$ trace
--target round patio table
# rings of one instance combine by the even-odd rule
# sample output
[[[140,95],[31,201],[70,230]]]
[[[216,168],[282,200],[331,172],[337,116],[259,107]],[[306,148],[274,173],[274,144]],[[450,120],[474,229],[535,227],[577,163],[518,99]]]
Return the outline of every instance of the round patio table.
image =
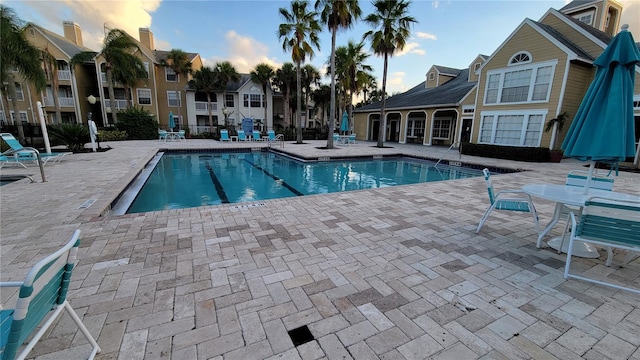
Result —
[[[542,239],[558,222],[562,213],[563,205],[575,206],[581,208],[589,197],[595,196],[618,200],[625,200],[640,201],[640,196],[618,192],[596,189],[590,189],[585,193],[584,187],[553,184],[527,184],[522,187],[523,191],[532,196],[552,201],[556,203],[554,213],[550,222],[539,234],[536,247],[540,248],[542,243]],[[574,245],[573,255],[588,258],[598,258],[600,255],[596,248],[590,244],[576,241]],[[562,242],[562,237],[557,237],[548,241],[547,245],[552,248],[567,253],[568,241],[565,242],[561,250],[559,250]]]

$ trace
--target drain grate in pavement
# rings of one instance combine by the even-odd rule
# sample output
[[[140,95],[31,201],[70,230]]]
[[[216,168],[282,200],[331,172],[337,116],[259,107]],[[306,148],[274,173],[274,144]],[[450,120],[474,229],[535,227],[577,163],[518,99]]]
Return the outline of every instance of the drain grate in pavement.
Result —
[[[94,199],[90,199],[88,200],[87,200],[80,205],[79,209],[83,209],[87,208],[93,204],[96,200]]]
[[[306,325],[305,325],[298,328],[287,331],[293,343],[296,348],[298,346],[314,340],[313,336]]]

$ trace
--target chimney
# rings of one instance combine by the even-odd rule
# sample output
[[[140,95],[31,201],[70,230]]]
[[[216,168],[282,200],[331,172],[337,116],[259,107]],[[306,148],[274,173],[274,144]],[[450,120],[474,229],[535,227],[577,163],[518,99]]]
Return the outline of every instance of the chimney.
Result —
[[[152,50],[156,49],[155,48],[153,34],[150,30],[149,28],[139,28],[139,38],[141,43],[148,48]]]
[[[63,24],[64,33],[64,37],[72,42],[77,45],[83,47],[82,33],[79,25],[72,21],[64,21]]]

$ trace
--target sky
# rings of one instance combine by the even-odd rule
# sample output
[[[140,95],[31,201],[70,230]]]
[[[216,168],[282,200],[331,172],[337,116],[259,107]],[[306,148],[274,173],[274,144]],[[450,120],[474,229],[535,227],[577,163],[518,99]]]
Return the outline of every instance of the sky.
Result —
[[[72,21],[81,26],[84,46],[100,51],[105,28],[120,28],[139,40],[139,28],[149,28],[153,34],[156,50],[181,49],[188,52],[199,53],[206,66],[214,66],[216,62],[230,61],[240,73],[248,73],[259,63],[266,62],[277,68],[285,62],[291,62],[291,54],[282,50],[282,42],[277,36],[278,25],[284,22],[279,13],[279,8],[290,8],[291,1],[261,0],[199,0],[107,0],[0,0],[1,3],[13,9],[19,18],[26,22],[31,22],[63,36],[62,21]],[[411,35],[403,52],[394,55],[389,61],[386,93],[393,94],[405,91],[421,83],[430,67],[436,65],[462,69],[468,67],[478,54],[491,55],[525,19],[539,20],[550,8],[561,9],[568,0],[505,0],[495,1],[473,0],[416,0],[411,2],[410,13],[417,21],[411,28]],[[636,41],[640,43],[640,0],[617,0],[625,6],[621,23],[627,23]],[[315,56],[308,61],[324,74],[326,70],[331,48],[331,34],[324,25],[320,38],[320,49],[315,49]],[[344,46],[350,41],[359,42],[366,31],[373,29],[360,20],[352,28],[338,32],[336,46]],[[383,59],[370,52],[370,43],[365,43],[365,48],[370,55],[365,63],[373,67],[374,75],[381,87],[383,72]],[[363,17],[373,12],[371,1],[360,1]],[[324,77],[322,82],[329,83],[328,77]]]

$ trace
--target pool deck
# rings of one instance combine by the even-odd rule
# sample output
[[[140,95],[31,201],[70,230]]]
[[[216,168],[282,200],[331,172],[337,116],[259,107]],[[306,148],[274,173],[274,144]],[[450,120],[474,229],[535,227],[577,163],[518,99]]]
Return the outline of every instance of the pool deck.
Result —
[[[263,143],[233,143],[190,139],[185,142],[131,141],[102,144],[113,148],[105,152],[68,155],[62,162],[45,167],[47,182],[41,183],[38,169],[1,168],[0,174],[30,174],[38,183],[25,179],[0,187],[0,280],[19,282],[34,263],[66,243],[75,228],[82,230],[78,264],[73,274],[69,300],[103,349],[96,359],[566,359],[640,359],[640,295],[575,280],[566,281],[562,275],[566,255],[535,247],[536,235],[531,215],[494,212],[478,235],[474,231],[489,202],[483,178],[478,178],[262,201],[258,204],[233,204],[109,217],[107,208],[159,149],[261,147]],[[335,157],[399,153],[528,171],[493,176],[495,189],[517,189],[528,183],[563,183],[567,172],[585,164],[568,158],[559,163],[530,163],[464,156],[435,147],[385,143],[392,148],[377,149],[371,141],[324,151],[325,141],[307,141],[301,145],[286,141],[284,151],[304,157]],[[87,355],[89,346],[65,314],[35,347],[30,356],[40,359],[78,359]],[[625,254],[617,253],[613,266],[606,268],[601,259],[576,259],[574,270],[605,274],[640,288],[640,259],[622,268],[618,265]],[[640,174],[622,172],[615,180],[615,191],[640,194]],[[296,347],[286,332],[306,324],[315,340]],[[542,226],[549,221],[555,204],[534,198]],[[3,289],[0,299],[6,307],[11,294]],[[561,226],[556,226],[550,235],[560,235]]]

